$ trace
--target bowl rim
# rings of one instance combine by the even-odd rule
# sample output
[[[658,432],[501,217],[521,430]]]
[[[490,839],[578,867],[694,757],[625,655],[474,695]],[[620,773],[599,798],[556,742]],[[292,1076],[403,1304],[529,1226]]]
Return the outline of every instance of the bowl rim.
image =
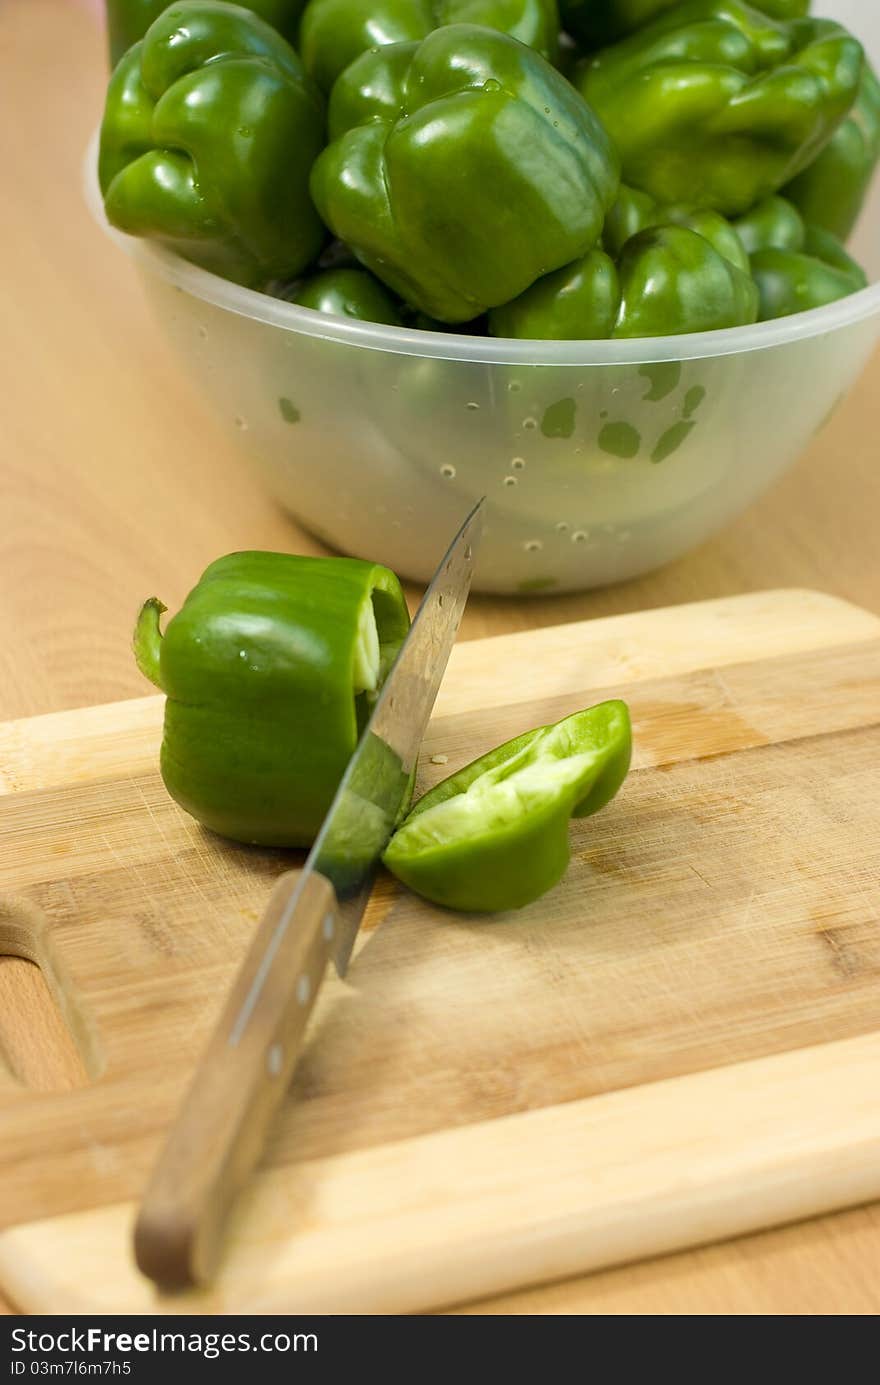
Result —
[[[281,330],[365,349],[437,359],[492,365],[573,367],[629,365],[704,359],[768,349],[828,334],[880,315],[880,281],[828,305],[783,318],[749,326],[664,337],[611,340],[551,340],[484,337],[370,323],[318,312],[236,284],[191,263],[161,244],[125,234],[110,225],[105,214],[97,176],[99,133],[97,129],[89,142],[84,160],[83,179],[85,200],[95,221],[139,266],[164,279],[175,288],[216,307]]]

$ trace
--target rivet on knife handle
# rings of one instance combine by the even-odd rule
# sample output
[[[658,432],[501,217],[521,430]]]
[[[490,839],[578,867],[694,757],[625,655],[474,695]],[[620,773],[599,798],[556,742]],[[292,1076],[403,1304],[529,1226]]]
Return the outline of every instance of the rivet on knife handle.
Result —
[[[336,900],[332,886],[320,874],[310,873],[300,885],[298,872],[288,872],[278,880],[259,929],[146,1192],[135,1227],[135,1255],[140,1270],[161,1285],[173,1288],[210,1281],[221,1256],[223,1231],[231,1205],[261,1155],[270,1126],[289,1086],[303,1033],[335,942]]]

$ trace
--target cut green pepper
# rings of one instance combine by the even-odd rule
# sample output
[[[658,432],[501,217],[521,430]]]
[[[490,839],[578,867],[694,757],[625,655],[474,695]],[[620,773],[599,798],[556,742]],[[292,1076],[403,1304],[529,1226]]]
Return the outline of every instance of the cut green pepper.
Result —
[[[209,566],[161,637],[158,621],[165,608],[154,597],[145,603],[136,626],[134,648],[140,670],[167,695],[160,770],[170,795],[205,826],[234,841],[271,846],[308,846],[314,839],[353,751],[372,704],[406,634],[410,620],[398,580],[389,569],[359,560],[245,552],[223,557]]]
[[[540,897],[563,877],[570,860],[569,823],[572,817],[587,817],[605,806],[616,794],[628,772],[631,755],[631,730],[628,709],[622,701],[609,701],[513,739],[442,782],[419,801],[391,839],[383,858],[388,869],[412,890],[435,903],[464,912],[497,912],[521,908]]]
[[[624,180],[664,203],[687,201],[731,215],[744,213],[757,201],[779,189],[817,157],[851,109],[859,91],[864,59],[862,47],[844,28],[831,22],[817,27],[806,21],[778,22],[740,0],[686,0],[642,30],[586,60],[576,84],[602,120],[620,155]]]
[[[301,272],[317,254],[326,235],[309,195],[308,181],[312,165],[324,142],[323,104],[291,46],[274,29],[246,8],[216,0],[186,0],[169,6],[119,63],[110,81],[100,139],[99,178],[108,220],[122,232],[159,239],[189,260],[233,280],[253,286]]]
[[[481,25],[508,34],[540,53],[551,62],[557,57],[559,24],[556,0],[309,0],[302,18],[299,47],[308,72],[325,92],[329,92],[344,69],[360,55],[379,46],[423,40],[433,29],[462,22]]]
[[[310,186],[316,205],[333,233],[353,248],[360,260],[413,307],[443,322],[465,322],[518,294],[543,273],[568,262],[595,244],[618,187],[617,158],[597,118],[567,81],[536,52],[504,34],[476,25],[458,24],[435,30],[421,43],[384,46],[356,58],[334,89],[331,117],[334,139],[314,165]]]

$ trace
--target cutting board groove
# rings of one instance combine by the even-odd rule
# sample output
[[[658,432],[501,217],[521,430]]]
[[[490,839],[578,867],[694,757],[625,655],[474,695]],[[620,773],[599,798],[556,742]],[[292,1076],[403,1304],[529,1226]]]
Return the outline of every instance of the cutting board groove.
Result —
[[[275,877],[292,856],[232,846],[206,834],[167,799],[155,769],[162,699],[150,698],[0,726],[0,949],[37,955],[64,1004],[93,1078],[87,1089],[45,1095],[0,1083],[0,1285],[30,1311],[177,1311],[312,1307],[321,1312],[418,1310],[880,1194],[880,1113],[865,1095],[871,1058],[880,1042],[880,782],[880,619],[818,594],[782,591],[463,644],[455,652],[423,750],[423,787],[505,738],[609,695],[628,699],[637,736],[634,772],[616,802],[572,831],[572,869],[557,890],[527,911],[490,920],[448,915],[379,880],[347,983],[332,978],[323,990],[292,1091],[253,1191],[240,1213],[220,1285],[206,1300],[158,1301],[133,1268],[127,1247],[131,1210]]]

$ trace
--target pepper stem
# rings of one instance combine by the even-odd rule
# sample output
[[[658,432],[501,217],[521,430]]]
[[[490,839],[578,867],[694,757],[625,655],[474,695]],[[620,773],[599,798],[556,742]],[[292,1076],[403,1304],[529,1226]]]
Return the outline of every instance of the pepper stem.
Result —
[[[144,602],[137,619],[133,639],[133,649],[137,665],[142,674],[163,692],[160,673],[160,652],[162,637],[160,626],[160,618],[167,608],[157,597],[151,597]]]

